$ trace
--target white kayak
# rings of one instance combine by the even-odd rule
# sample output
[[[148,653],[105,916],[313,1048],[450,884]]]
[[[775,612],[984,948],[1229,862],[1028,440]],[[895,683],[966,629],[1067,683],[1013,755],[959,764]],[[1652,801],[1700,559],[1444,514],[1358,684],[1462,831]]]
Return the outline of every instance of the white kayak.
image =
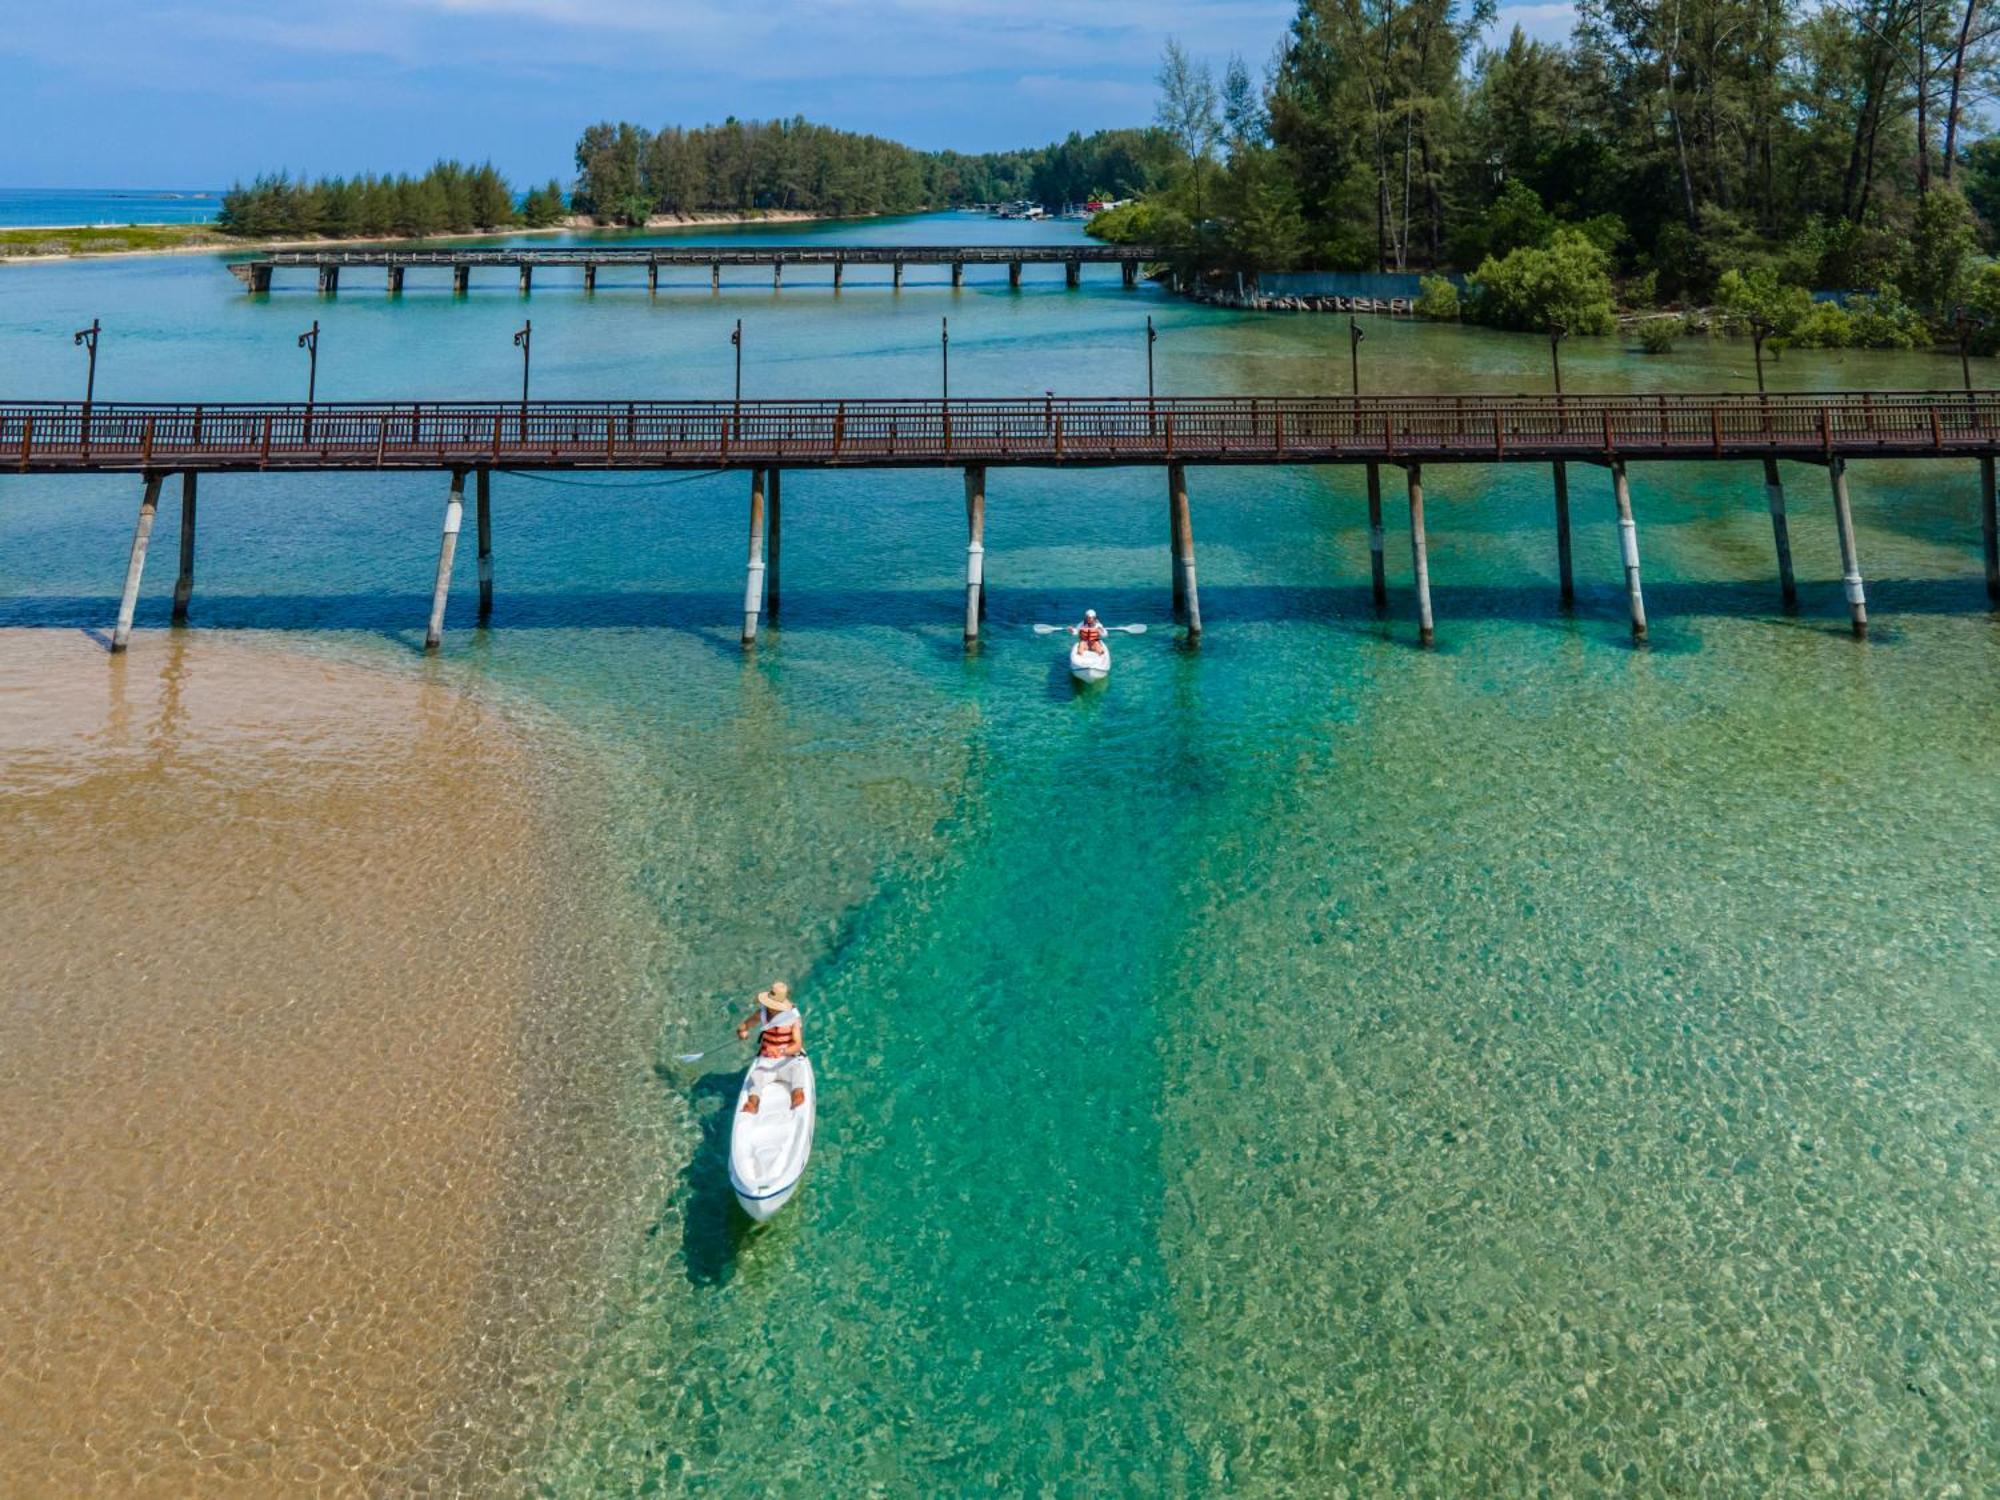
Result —
[[[1089,682],[1101,681],[1107,678],[1111,667],[1111,659],[1107,643],[1100,643],[1100,649],[1093,651],[1079,641],[1072,645],[1069,655],[1069,664],[1072,675],[1080,681]]]
[[[746,1215],[760,1223],[770,1219],[792,1198],[807,1166],[813,1140],[816,1109],[816,1082],[809,1058],[802,1055],[794,1060],[806,1095],[801,1107],[793,1109],[788,1085],[778,1080],[762,1082],[758,1110],[754,1115],[743,1110],[758,1072],[754,1066],[746,1071],[737,1100],[730,1142],[730,1182]]]

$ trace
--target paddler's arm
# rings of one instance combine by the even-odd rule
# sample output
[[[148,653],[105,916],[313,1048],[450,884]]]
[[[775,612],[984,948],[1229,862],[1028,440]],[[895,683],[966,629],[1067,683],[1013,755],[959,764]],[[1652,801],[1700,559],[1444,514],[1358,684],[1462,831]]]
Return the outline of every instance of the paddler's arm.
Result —
[[[753,1028],[759,1024],[762,1014],[762,1007],[753,1009],[739,1024],[736,1029],[736,1035],[738,1039],[746,1039]]]

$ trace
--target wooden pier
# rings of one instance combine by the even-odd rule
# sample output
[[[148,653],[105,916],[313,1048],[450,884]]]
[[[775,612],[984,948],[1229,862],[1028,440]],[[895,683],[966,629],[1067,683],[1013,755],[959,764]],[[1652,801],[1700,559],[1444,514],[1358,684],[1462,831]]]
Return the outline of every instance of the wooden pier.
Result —
[[[381,269],[388,294],[401,294],[409,270],[449,271],[454,294],[467,294],[474,269],[502,269],[514,273],[520,293],[529,293],[537,269],[579,269],[585,293],[596,291],[601,271],[643,272],[648,292],[657,293],[661,269],[708,269],[712,289],[719,288],[723,268],[769,268],[774,288],[781,286],[785,267],[831,267],[833,289],[840,290],[849,266],[889,267],[892,287],[901,288],[907,265],[949,266],[951,286],[962,286],[966,266],[1006,265],[1011,286],[1020,286],[1024,265],[1061,265],[1068,287],[1079,287],[1084,266],[1118,265],[1125,288],[1135,287],[1141,266],[1166,258],[1153,247],[1092,244],[1017,246],[879,246],[747,243],[735,245],[458,249],[419,250],[375,248],[275,252],[230,262],[227,267],[251,293],[269,293],[277,268],[311,268],[319,294],[337,293],[343,270]]]
[[[1435,632],[1424,516],[1426,470],[1462,463],[1596,464],[1607,472],[1632,633],[1648,633],[1630,465],[1643,461],[1759,462],[1785,608],[1797,605],[1781,460],[1826,470],[1851,626],[1861,636],[1869,620],[1845,473],[1849,462],[1876,458],[1980,461],[1982,542],[1988,595],[2000,603],[2000,517],[1996,517],[1994,458],[2000,451],[2000,391],[1788,394],[1112,397],[901,400],[282,403],[0,403],[0,464],[23,474],[128,472],[141,476],[144,491],[112,649],[125,647],[164,477],[183,474],[181,565],[173,616],[184,618],[192,588],[196,476],[205,472],[437,470],[451,477],[427,645],[439,644],[467,473],[475,473],[482,620],[493,608],[490,476],[494,470],[740,470],[749,472],[752,501],[742,640],[755,643],[760,616],[776,608],[781,550],[780,472],[786,468],[962,468],[967,512],[965,639],[976,640],[985,603],[984,540],[987,471],[995,467],[1157,466],[1168,481],[1171,600],[1192,641],[1201,635],[1187,469],[1207,465],[1368,465],[1371,578],[1378,607],[1385,599],[1379,469],[1400,466],[1406,478],[1419,643],[1429,645]],[[1554,518],[1564,606],[1571,602],[1568,473],[1557,469]]]

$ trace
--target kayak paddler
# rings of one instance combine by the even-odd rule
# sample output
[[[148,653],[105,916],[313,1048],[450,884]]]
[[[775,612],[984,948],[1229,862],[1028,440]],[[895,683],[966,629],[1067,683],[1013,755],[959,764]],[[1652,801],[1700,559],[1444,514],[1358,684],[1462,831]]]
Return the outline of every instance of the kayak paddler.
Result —
[[[805,1104],[805,1090],[796,1060],[804,1056],[802,1024],[787,982],[777,981],[756,996],[756,1007],[735,1029],[739,1039],[746,1038],[753,1027],[761,1028],[758,1056],[751,1066],[752,1084],[742,1112],[757,1114],[763,1084],[774,1081],[789,1087],[791,1107],[796,1110]]]
[[[1079,641],[1086,649],[1094,654],[1104,654],[1104,643],[1105,632],[1094,610],[1086,610],[1083,621],[1078,625],[1070,627],[1070,633],[1078,637]]]

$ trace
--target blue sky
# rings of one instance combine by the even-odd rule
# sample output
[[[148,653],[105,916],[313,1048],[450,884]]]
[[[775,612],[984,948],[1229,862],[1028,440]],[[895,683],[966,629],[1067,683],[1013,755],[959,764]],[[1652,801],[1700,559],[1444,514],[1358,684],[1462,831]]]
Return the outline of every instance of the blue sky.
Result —
[[[1150,120],[1159,50],[1167,32],[1217,64],[1235,50],[1260,68],[1296,10],[1291,0],[853,0],[342,0],[319,6],[257,0],[16,0],[0,35],[0,185],[18,187],[214,187],[265,169],[312,173],[419,169],[441,154],[492,160],[520,183],[570,174],[570,148],[581,127],[599,118],[628,118],[651,125],[795,114],[924,146],[975,150],[1041,144],[1069,132]],[[1566,35],[1573,7],[1559,3],[1503,7],[1499,31],[1519,20],[1533,35]]]

